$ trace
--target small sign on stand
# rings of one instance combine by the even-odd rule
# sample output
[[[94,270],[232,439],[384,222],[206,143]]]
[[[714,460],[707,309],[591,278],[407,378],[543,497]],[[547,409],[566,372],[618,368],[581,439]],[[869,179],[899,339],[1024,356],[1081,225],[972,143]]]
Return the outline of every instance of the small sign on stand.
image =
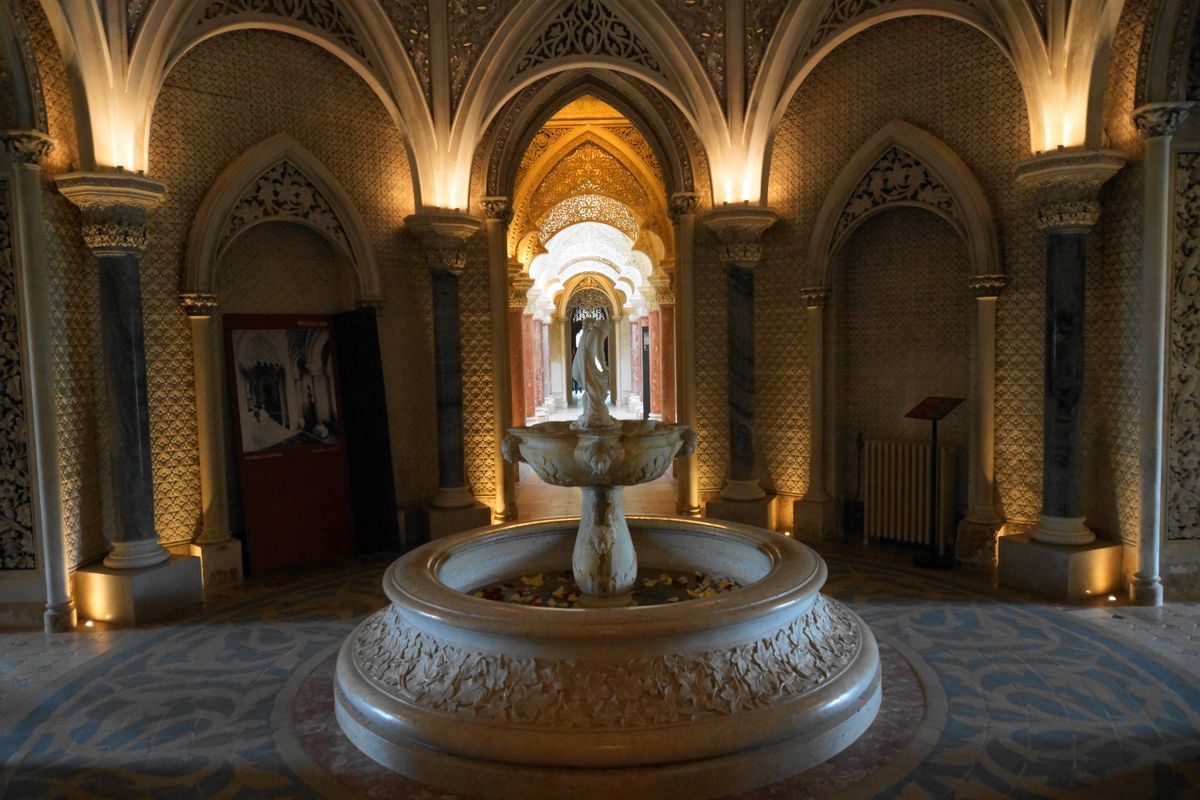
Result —
[[[930,492],[929,498],[930,510],[929,552],[914,554],[913,561],[916,566],[944,569],[952,566],[954,562],[953,556],[946,555],[943,551],[941,536],[940,505],[938,501],[939,475],[938,422],[947,416],[964,401],[964,398],[948,397],[927,397],[905,414],[906,418],[929,420],[931,425]]]

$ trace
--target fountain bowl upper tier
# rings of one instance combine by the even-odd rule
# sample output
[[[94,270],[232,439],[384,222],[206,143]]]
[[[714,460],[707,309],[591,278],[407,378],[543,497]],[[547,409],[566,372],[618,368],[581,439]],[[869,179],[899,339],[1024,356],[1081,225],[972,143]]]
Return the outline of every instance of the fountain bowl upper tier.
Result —
[[[628,522],[642,565],[665,570],[697,570],[734,580],[740,588],[712,597],[656,606],[589,609],[544,608],[491,601],[473,596],[474,590],[514,576],[565,570],[570,565],[577,518],[497,526],[438,539],[407,554],[389,566],[382,584],[391,604],[365,620],[345,642],[339,655],[335,689],[336,717],[351,740],[374,760],[417,780],[469,796],[605,798],[672,794],[700,798],[728,794],[775,782],[827,759],[854,741],[874,720],[881,698],[878,648],[869,628],[849,609],[820,593],[827,571],[819,555],[789,537],[749,526],[690,519],[634,516]]]
[[[576,422],[549,422],[527,427],[511,428],[502,443],[505,459],[511,462],[523,460],[547,483],[560,486],[581,486],[601,484],[612,486],[627,486],[649,482],[661,476],[675,457],[689,454],[695,450],[696,438],[690,427],[649,420],[613,420],[611,425],[583,428]]]

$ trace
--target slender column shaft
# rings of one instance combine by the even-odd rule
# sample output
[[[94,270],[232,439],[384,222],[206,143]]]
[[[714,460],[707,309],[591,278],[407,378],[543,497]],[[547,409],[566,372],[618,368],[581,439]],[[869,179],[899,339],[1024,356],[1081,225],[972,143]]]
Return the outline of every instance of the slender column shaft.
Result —
[[[511,420],[512,425],[525,425],[525,406],[524,367],[523,314],[521,309],[509,309],[508,316],[509,333],[511,346],[510,370],[513,377],[511,384],[512,395]]]
[[[753,479],[754,456],[753,429],[754,378],[754,279],[752,270],[730,264],[727,271],[727,306],[728,310],[727,343],[729,384],[730,474],[733,480],[748,481]]]
[[[463,445],[463,402],[461,348],[459,329],[459,276],[448,270],[435,270],[432,274],[435,369],[438,436],[439,448],[438,453],[439,487],[461,487],[466,485]]]
[[[972,452],[967,514],[965,522],[983,529],[994,529],[1001,523],[995,508],[995,480],[994,475],[995,375],[996,310],[998,293],[1004,284],[1003,275],[977,276],[971,283],[976,292],[976,350],[975,383],[977,395],[975,399],[971,448]]]
[[[673,423],[677,420],[676,401],[675,355],[674,324],[674,304],[665,303],[660,305],[661,319],[660,328],[662,334],[660,348],[662,399],[662,414],[665,421]]]
[[[552,408],[552,377],[550,347],[551,330],[549,321],[543,321],[541,328],[542,387],[542,402],[548,409]]]
[[[1175,128],[1187,116],[1190,103],[1145,105],[1134,112],[1134,120],[1144,139],[1144,215],[1140,361],[1141,373],[1141,400],[1139,410],[1140,443],[1139,462],[1141,506],[1135,572],[1130,581],[1129,596],[1134,604],[1156,606],[1162,604],[1161,551],[1165,534],[1167,433],[1168,363],[1167,356],[1170,344],[1172,265],[1170,220],[1171,214],[1171,140]]]
[[[1032,539],[1049,544],[1073,546],[1091,543],[1096,537],[1084,524],[1080,492],[1082,467],[1081,434],[1084,352],[1084,293],[1087,235],[1100,219],[1099,188],[1123,166],[1125,158],[1114,151],[1062,149],[1027,160],[1017,166],[1017,183],[1033,187],[1038,195],[1038,222],[1046,234],[1046,276],[1044,348],[1044,394],[1043,505],[1041,518],[1030,532]]]
[[[17,281],[24,381],[29,470],[31,474],[34,524],[39,540],[46,594],[43,622],[46,633],[72,630],[76,621],[76,609],[70,593],[70,574],[63,529],[59,443],[55,400],[51,327],[51,291],[44,260],[41,171],[38,161],[50,150],[51,140],[36,132],[25,131],[3,135],[4,145],[12,157],[13,203],[11,222],[13,266]]]
[[[1044,427],[1043,480],[1043,515],[1061,518],[1080,518],[1081,424],[1084,348],[1084,282],[1086,233],[1081,231],[1053,231],[1048,235],[1045,319]]]
[[[661,419],[663,415],[662,384],[662,317],[661,310],[657,309],[650,313],[649,321],[650,351],[650,368],[649,372],[650,384],[650,414],[657,419]]]
[[[677,396],[679,423],[696,429],[694,317],[695,313],[694,276],[695,211],[697,197],[690,194],[679,194],[672,198],[671,213],[675,221],[676,249],[675,277],[677,286],[675,323]],[[694,451],[676,461],[676,470],[680,512],[692,516],[699,516],[701,512],[697,458]]]
[[[641,335],[641,328],[638,321],[631,321],[627,327],[629,338],[628,352],[631,366],[630,379],[630,393],[640,398],[642,394],[641,352],[642,348]]]
[[[807,306],[807,325],[809,349],[809,367],[810,443],[809,476],[805,499],[818,502],[830,500],[825,477],[825,463],[824,362],[824,311],[822,303],[814,303]]]
[[[490,327],[492,341],[493,403],[494,407],[493,424],[493,465],[496,487],[493,507],[496,520],[502,522],[516,519],[515,490],[512,471],[503,457],[500,446],[513,415],[512,371],[509,367],[512,349],[509,338],[508,303],[509,305],[506,223],[508,212],[507,198],[486,198],[483,202],[486,213],[486,229],[488,245]]]
[[[215,325],[208,308],[198,313],[189,313],[192,335],[193,363],[196,391],[196,411],[199,448],[202,530],[196,540],[197,544],[216,544],[230,539],[227,505],[225,439],[220,420],[221,385],[217,366]]]

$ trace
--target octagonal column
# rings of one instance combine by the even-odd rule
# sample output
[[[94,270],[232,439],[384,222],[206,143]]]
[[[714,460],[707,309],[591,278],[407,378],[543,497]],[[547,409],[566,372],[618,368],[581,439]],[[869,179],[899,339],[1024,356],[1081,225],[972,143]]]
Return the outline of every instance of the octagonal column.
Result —
[[[754,350],[754,268],[762,258],[761,235],[778,218],[774,211],[765,207],[725,205],[706,214],[702,221],[720,238],[719,256],[727,271],[727,340],[730,443],[730,474],[720,495],[727,500],[756,500],[765,495],[754,472],[755,465],[753,420],[755,355]]]
[[[1039,225],[1047,234],[1046,278],[1043,487],[1042,516],[1030,533],[1033,540],[1056,545],[1086,545],[1096,538],[1085,525],[1080,500],[1081,466],[1081,420],[1084,371],[1084,291],[1087,237],[1100,218],[1098,191],[1124,164],[1124,157],[1112,151],[1058,150],[1021,163],[1017,169],[1018,184],[1032,187],[1037,192]]]
[[[105,566],[116,569],[137,568],[164,562],[170,555],[159,542],[154,520],[154,502],[142,303],[139,272],[141,256],[147,243],[146,217],[163,202],[165,186],[142,175],[119,170],[111,172],[78,172],[56,176],[57,188],[82,211],[84,242],[96,257],[99,267],[102,345],[113,414],[115,496],[119,521]]]
[[[695,364],[695,318],[694,270],[695,214],[698,197],[695,193],[677,193],[671,197],[669,208],[670,215],[675,224],[676,280],[677,284],[675,326],[678,423],[696,429]],[[696,455],[694,451],[676,459],[679,512],[691,516],[699,516],[701,512]]]
[[[514,473],[502,456],[500,444],[513,418],[512,397],[511,346],[509,338],[509,308],[507,238],[507,227],[513,216],[508,197],[487,197],[482,200],[488,243],[490,325],[492,345],[493,399],[494,409],[493,426],[495,441],[493,447],[493,461],[496,478],[496,492],[494,504],[494,515],[497,522],[512,521],[517,517]]]
[[[1171,139],[1175,129],[1186,116],[1191,103],[1156,103],[1140,107],[1134,111],[1134,121],[1145,142],[1144,178],[1145,186],[1141,303],[1142,332],[1140,353],[1141,385],[1139,415],[1140,440],[1139,467],[1141,508],[1137,546],[1137,565],[1128,588],[1130,600],[1137,605],[1162,605],[1161,551],[1165,530],[1165,485],[1167,446],[1167,356],[1170,340],[1170,293],[1173,282],[1170,219],[1172,206],[1171,191]]]
[[[475,501],[466,480],[463,435],[463,399],[459,301],[459,277],[465,266],[464,242],[480,228],[480,221],[460,212],[429,210],[405,218],[406,227],[422,244],[432,279],[434,343],[438,445],[438,487],[431,504],[437,508],[459,508],[473,505]]]

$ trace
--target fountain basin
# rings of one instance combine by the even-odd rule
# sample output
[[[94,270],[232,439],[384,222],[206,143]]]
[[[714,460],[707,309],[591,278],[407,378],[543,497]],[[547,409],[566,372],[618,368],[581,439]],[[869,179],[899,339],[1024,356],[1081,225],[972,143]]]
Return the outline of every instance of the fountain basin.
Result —
[[[428,544],[393,562],[383,580],[391,605],[365,620],[346,641],[339,654],[335,694],[337,718],[352,742],[378,762],[415,779],[452,791],[492,797],[613,797],[682,789],[697,797],[717,796],[777,781],[831,757],[857,738],[873,720],[880,702],[879,657],[872,633],[853,612],[819,593],[827,572],[818,554],[789,538],[748,526],[673,518],[630,517],[629,526],[642,564],[661,569],[696,569],[733,578],[742,587],[722,595],[670,605],[591,609],[559,609],[499,603],[470,596],[476,588],[516,574],[563,569],[571,560],[576,520],[552,520],[471,531]]]
[[[695,450],[696,436],[688,426],[648,420],[615,420],[609,425],[590,428],[579,426],[578,422],[550,422],[528,427],[510,428],[502,443],[505,458],[510,462],[525,461],[547,483],[560,486],[628,486],[652,481],[661,476],[676,456],[688,455]]]

